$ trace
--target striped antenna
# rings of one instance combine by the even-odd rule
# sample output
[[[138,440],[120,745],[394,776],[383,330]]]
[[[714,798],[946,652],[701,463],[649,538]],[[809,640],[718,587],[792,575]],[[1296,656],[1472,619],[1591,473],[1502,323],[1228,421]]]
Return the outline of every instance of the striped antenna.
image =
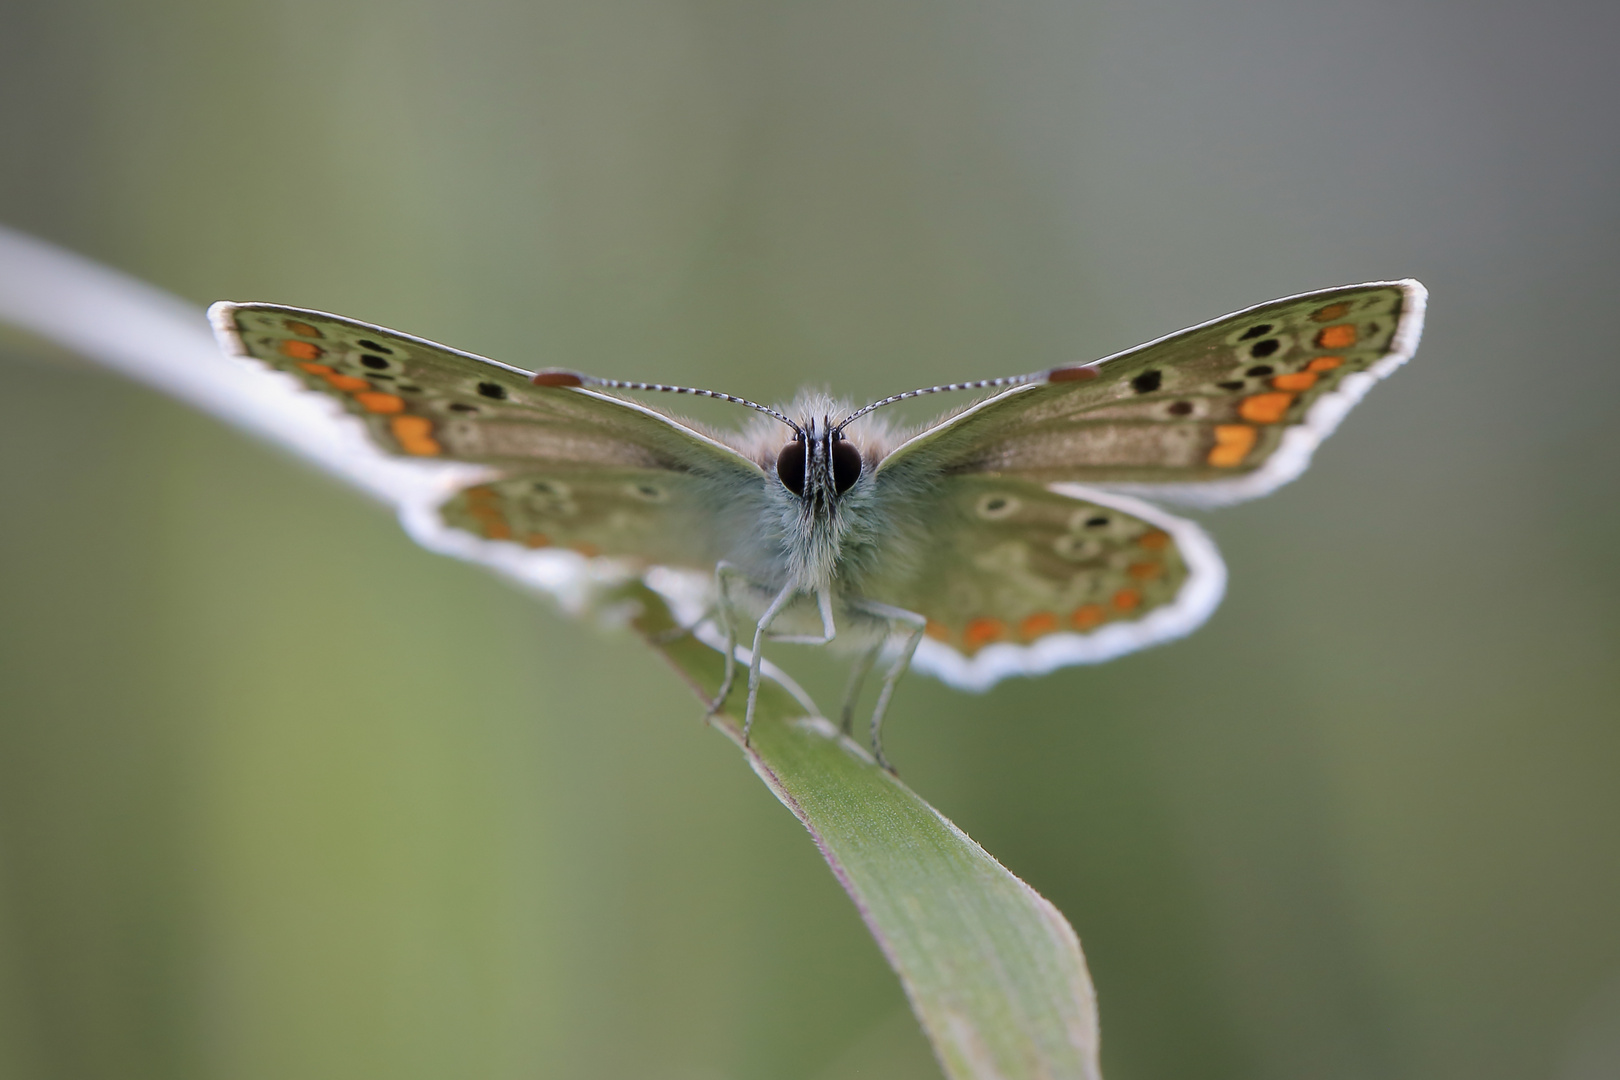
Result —
[[[874,410],[887,405],[925,395],[954,391],[987,389],[1018,385],[1034,381],[1046,381],[1049,372],[1043,372],[1017,376],[940,385],[918,389],[894,395],[866,405],[841,421],[835,430],[839,431],[857,419]]]
[[[804,431],[797,423],[777,410],[740,397],[705,389],[601,378],[571,371],[547,370],[534,374],[529,381],[542,386],[588,386],[623,390],[664,392],[704,397],[744,406],[773,417],[787,425],[801,437]]]

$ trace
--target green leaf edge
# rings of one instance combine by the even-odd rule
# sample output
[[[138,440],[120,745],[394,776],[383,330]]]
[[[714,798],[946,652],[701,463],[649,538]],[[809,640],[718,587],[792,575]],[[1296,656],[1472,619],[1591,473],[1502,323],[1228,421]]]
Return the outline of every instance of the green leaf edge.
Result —
[[[869,752],[818,715],[806,715],[807,702],[776,681],[762,681],[752,738],[745,747],[738,716],[747,697],[740,686],[710,724],[742,749],[751,768],[807,830],[896,973],[945,1073],[951,1080],[1100,1079],[1095,993],[1077,935],[1059,911],[896,777],[876,764]],[[661,597],[641,585],[632,587],[642,611],[635,625],[706,702],[717,692],[722,673],[722,654],[688,634],[681,637]]]

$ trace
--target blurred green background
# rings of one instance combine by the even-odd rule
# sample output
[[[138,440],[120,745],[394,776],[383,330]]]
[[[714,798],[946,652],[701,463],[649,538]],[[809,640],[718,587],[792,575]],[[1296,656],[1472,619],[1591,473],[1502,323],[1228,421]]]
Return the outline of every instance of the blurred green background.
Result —
[[[202,302],[250,298],[335,310],[511,361],[715,387],[767,401],[814,382],[857,397],[1092,358],[1274,295],[1410,274],[1433,290],[1419,358],[1356,411],[1301,482],[1264,501],[1206,516],[1232,571],[1228,601],[1194,638],[1111,664],[963,695],[914,676],[896,700],[887,745],[909,782],[1069,915],[1084,941],[1099,990],[1109,1078],[1610,1078],[1620,1076],[1620,462],[1618,8],[1574,1],[1158,0],[1080,2],[329,0],[5,0],[0,5],[0,218]],[[0,372],[0,1076],[24,1078],[906,1078],[938,1075],[891,974],[802,830],[712,732],[678,679],[630,638],[584,629],[484,573],[413,548],[384,510],[218,423],[45,348],[7,339]],[[776,654],[825,701],[843,672],[811,649]]]

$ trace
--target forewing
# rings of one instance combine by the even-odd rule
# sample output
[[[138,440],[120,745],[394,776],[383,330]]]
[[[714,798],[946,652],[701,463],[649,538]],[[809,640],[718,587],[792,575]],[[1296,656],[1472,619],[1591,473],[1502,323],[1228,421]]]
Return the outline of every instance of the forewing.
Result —
[[[529,372],[408,335],[324,313],[275,305],[220,303],[209,309],[220,342],[234,354],[250,357],[297,377],[307,388],[333,398],[364,423],[373,442],[387,452],[402,456],[486,464],[509,469],[588,465],[710,473],[733,478],[762,475],[758,466],[732,449],[663,414],[639,404],[580,387],[532,385]]]
[[[1008,390],[935,425],[896,449],[879,465],[878,478],[886,471],[996,475],[1040,481],[1094,484],[1206,505],[1237,501],[1266,493],[1303,472],[1315,447],[1369,388],[1412,356],[1421,331],[1426,293],[1415,280],[1364,284],[1286,298],[1217,319],[1078,369],[1060,369]]]
[[[1198,527],[1129,497],[1064,486],[1059,491],[1018,479],[963,476],[942,483],[931,517],[930,542],[904,586],[874,592],[873,598],[916,612],[929,620],[915,666],[959,687],[981,690],[1010,674],[1039,674],[1065,665],[1097,662],[1190,632],[1212,613],[1224,590],[1225,570],[1214,547]]]

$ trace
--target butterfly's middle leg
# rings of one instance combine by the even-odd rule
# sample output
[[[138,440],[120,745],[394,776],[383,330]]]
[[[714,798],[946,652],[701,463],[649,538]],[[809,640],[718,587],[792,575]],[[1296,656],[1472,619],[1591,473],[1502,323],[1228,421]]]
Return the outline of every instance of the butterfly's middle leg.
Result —
[[[855,706],[866,678],[886,643],[886,639],[880,639],[877,643],[862,653],[857,659],[852,669],[847,683],[841,708],[841,730],[847,735],[852,733],[853,715]]]
[[[722,680],[716,696],[708,703],[707,716],[711,717],[722,708],[733,687],[735,668],[736,636],[735,624],[736,614],[730,599],[728,583],[731,579],[744,577],[736,567],[725,561],[719,561],[716,566],[715,576],[716,594],[716,604],[714,613],[723,637],[724,666]]]
[[[871,745],[876,762],[887,771],[894,772],[883,751],[881,740],[881,724],[898,681],[908,668],[926,627],[926,618],[909,610],[867,601],[861,605],[862,610],[889,621],[890,639],[898,632],[904,632],[906,636],[898,653],[886,672],[871,719],[870,728]],[[883,644],[879,644],[865,662],[867,669],[871,666]]]

